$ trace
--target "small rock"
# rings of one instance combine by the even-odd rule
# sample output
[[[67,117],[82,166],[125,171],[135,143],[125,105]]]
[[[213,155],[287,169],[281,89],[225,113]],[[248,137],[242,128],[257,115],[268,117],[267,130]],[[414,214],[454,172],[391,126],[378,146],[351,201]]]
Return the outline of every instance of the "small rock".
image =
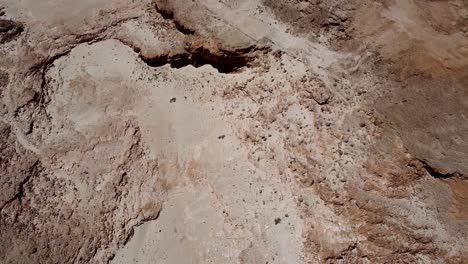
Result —
[[[274,221],[275,225],[277,225],[281,222],[281,218],[278,217],[277,219],[276,217]]]

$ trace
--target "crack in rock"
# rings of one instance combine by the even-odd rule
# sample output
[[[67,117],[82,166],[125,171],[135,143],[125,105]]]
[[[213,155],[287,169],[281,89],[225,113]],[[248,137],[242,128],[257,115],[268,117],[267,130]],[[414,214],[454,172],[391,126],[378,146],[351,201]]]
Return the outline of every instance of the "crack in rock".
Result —
[[[156,12],[160,14],[164,19],[172,21],[174,24],[176,29],[180,32],[185,35],[194,35],[196,31],[192,29],[181,23],[181,22],[174,18],[174,12],[166,7],[168,6],[166,5],[161,5],[153,1],[154,9],[155,7]]]
[[[41,170],[40,162],[38,161],[37,161],[31,166],[30,173],[18,184],[17,191],[13,197],[3,203],[3,204],[0,208],[0,212],[1,212],[10,204],[16,200],[18,200],[21,204],[21,200],[23,196],[24,198],[24,186],[31,180],[33,176],[40,174]]]
[[[171,56],[167,54],[160,56],[149,58],[140,55],[141,59],[148,65],[152,67],[160,67],[166,65],[170,65],[170,67],[178,69],[191,65],[197,68],[205,65],[209,65],[218,70],[219,73],[233,73],[237,72],[242,68],[251,66],[252,62],[256,59],[254,52],[261,49],[254,47],[250,47],[245,49],[233,51],[225,51],[213,52],[210,50],[203,47],[200,47],[181,54],[178,54]]]
[[[455,172],[449,173],[451,172],[444,173],[439,170],[440,169],[435,168],[428,163],[427,161],[423,160],[418,160],[422,163],[424,170],[426,170],[433,178],[440,179],[446,179],[458,177],[463,177],[463,175],[457,172]]]

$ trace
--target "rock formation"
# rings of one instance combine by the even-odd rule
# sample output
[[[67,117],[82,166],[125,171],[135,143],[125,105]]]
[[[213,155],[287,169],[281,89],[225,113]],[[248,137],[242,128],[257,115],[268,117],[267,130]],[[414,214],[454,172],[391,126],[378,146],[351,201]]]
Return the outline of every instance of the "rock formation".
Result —
[[[468,263],[468,2],[461,0],[355,0],[235,0],[109,0],[75,1],[0,0],[0,263],[359,263]]]

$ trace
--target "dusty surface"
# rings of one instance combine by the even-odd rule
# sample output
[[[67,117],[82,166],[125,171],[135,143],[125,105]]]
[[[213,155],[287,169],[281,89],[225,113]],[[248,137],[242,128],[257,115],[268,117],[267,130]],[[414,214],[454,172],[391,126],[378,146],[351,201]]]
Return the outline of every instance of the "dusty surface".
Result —
[[[88,0],[24,1],[0,0],[0,183],[0,263],[416,263],[468,263],[468,4],[461,0],[439,1],[408,0],[360,1],[180,0]]]

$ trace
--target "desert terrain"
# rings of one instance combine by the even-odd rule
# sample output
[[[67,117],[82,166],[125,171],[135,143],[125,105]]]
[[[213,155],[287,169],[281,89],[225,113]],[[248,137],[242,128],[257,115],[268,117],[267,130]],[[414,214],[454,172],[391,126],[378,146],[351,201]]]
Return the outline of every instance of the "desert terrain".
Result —
[[[468,2],[464,0],[142,0],[0,0],[0,263],[191,264],[199,263],[280,264],[341,263],[468,263]]]

